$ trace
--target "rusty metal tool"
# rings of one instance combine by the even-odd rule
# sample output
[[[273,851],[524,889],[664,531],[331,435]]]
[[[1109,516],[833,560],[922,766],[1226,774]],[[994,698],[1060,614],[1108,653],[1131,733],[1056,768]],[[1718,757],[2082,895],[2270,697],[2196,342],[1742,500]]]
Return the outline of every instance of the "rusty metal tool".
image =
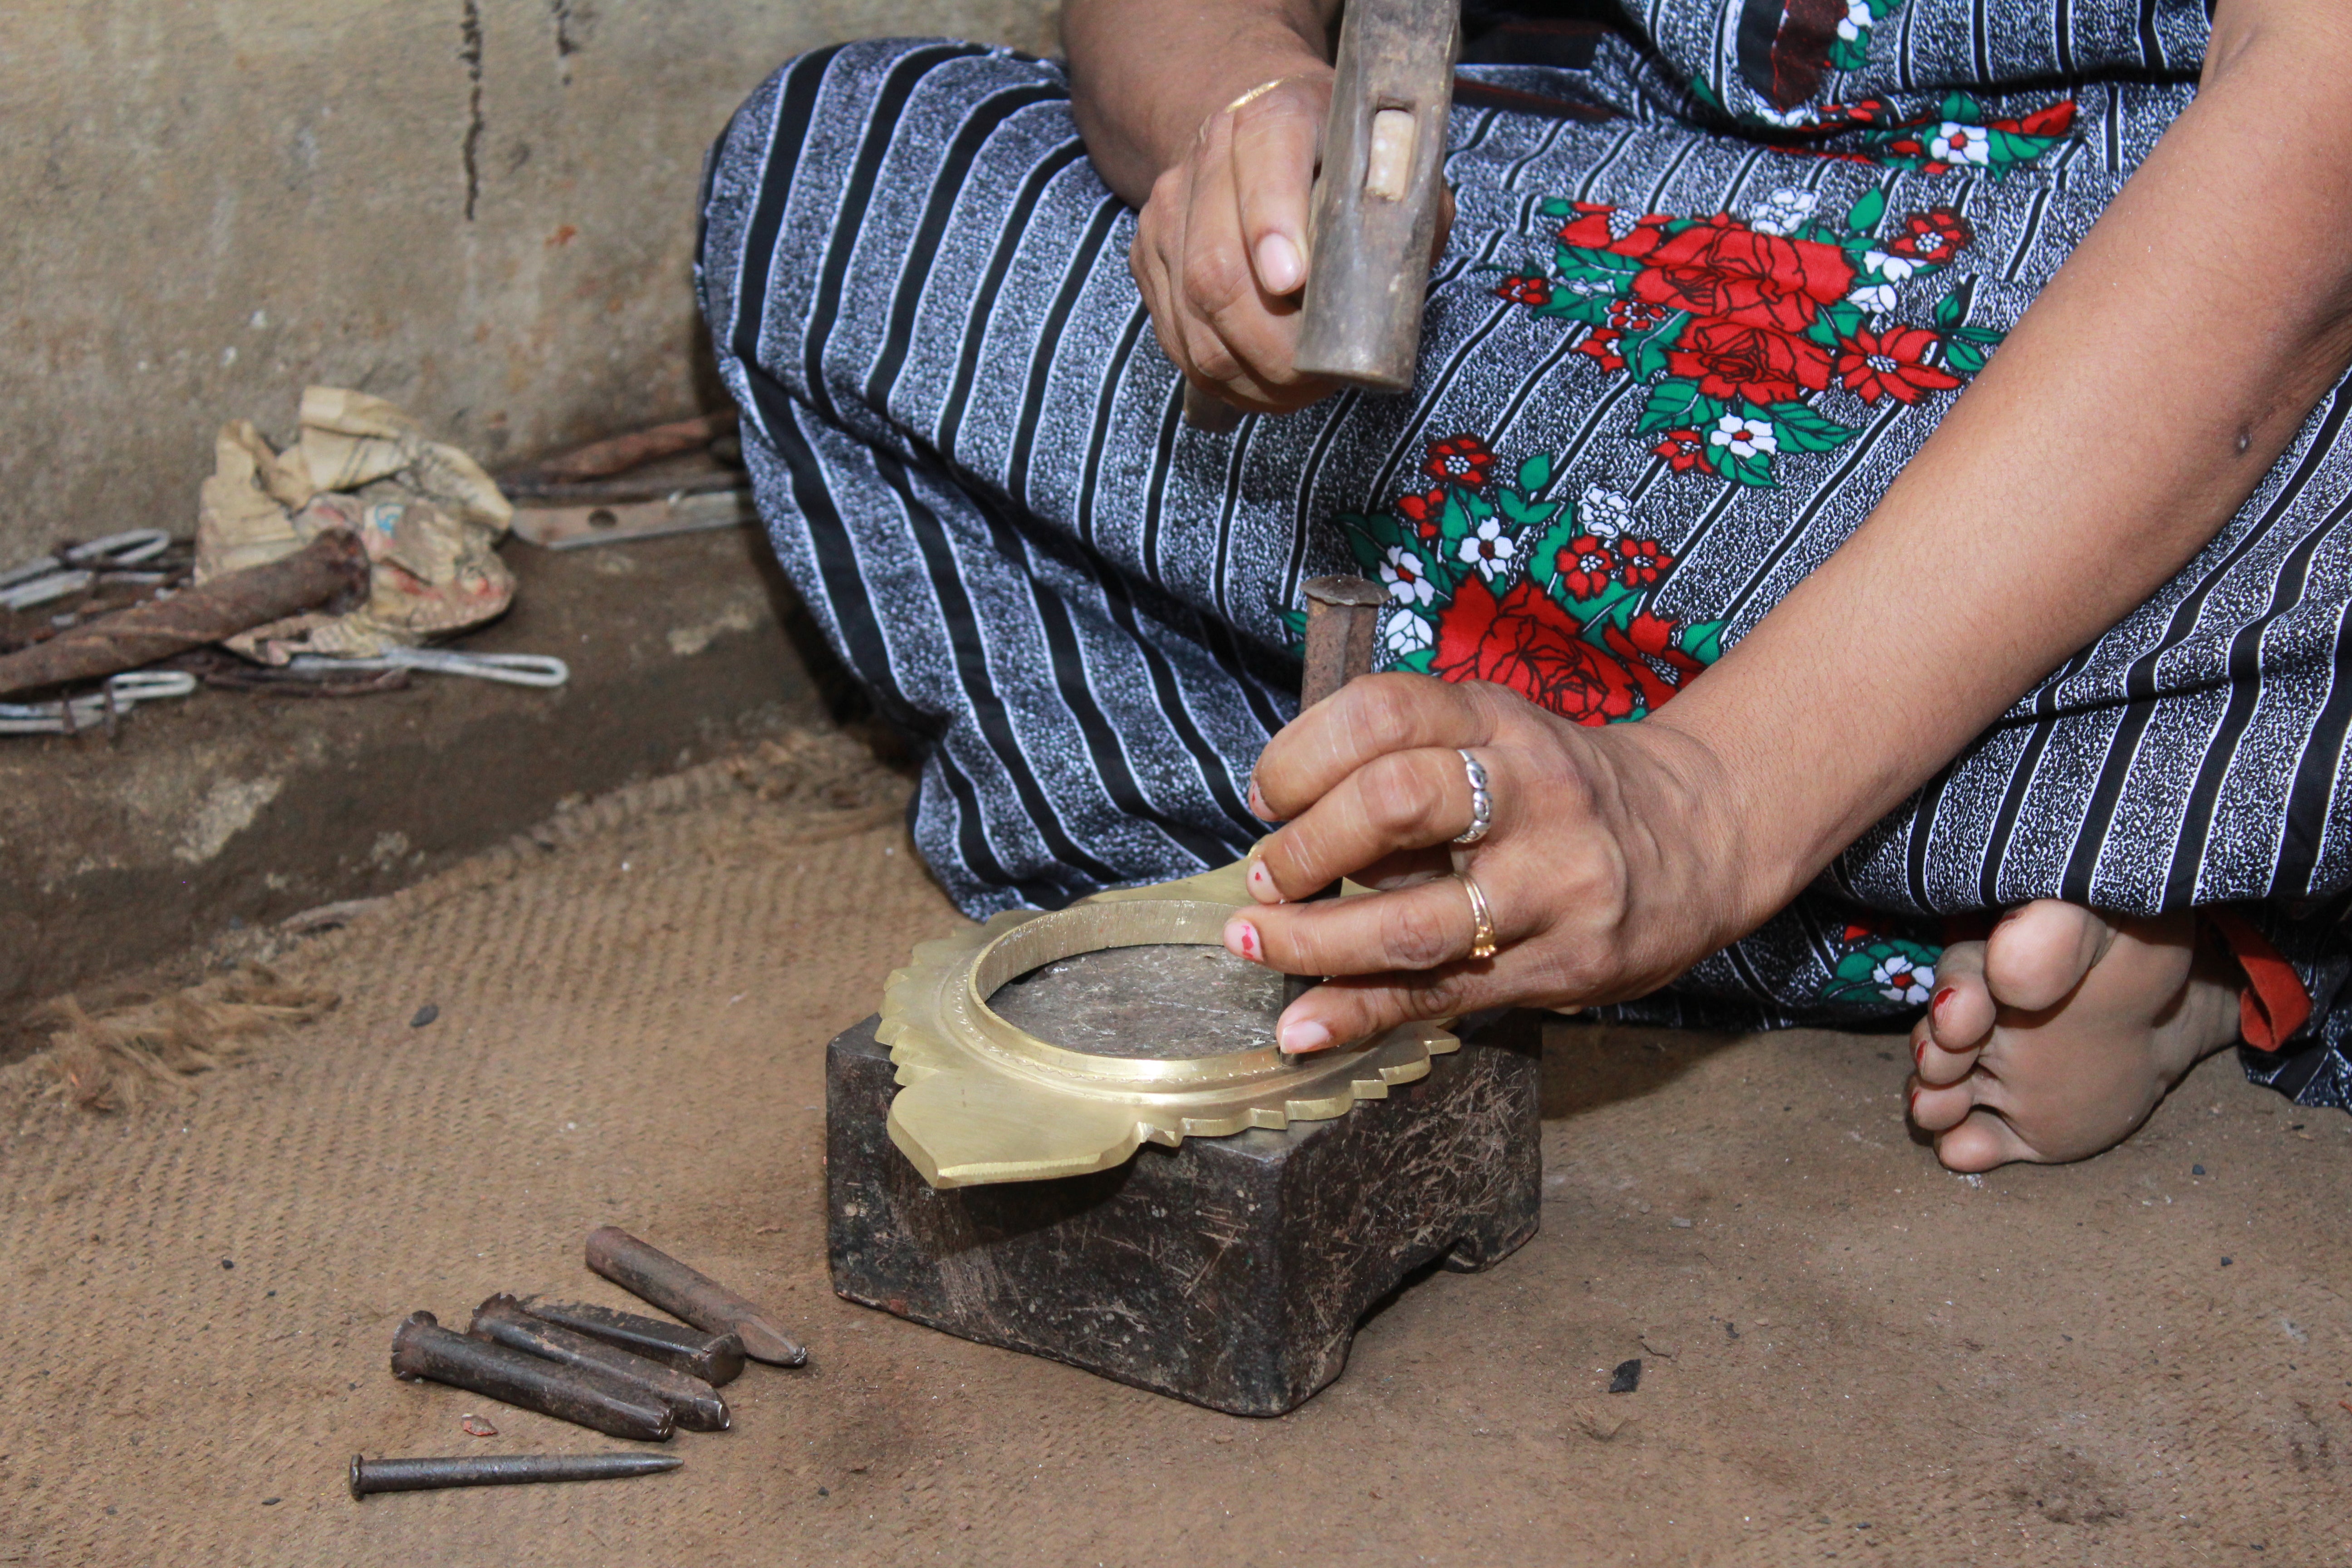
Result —
[[[652,1392],[597,1372],[558,1363],[442,1328],[432,1313],[419,1310],[404,1321],[394,1334],[391,1370],[404,1380],[427,1379],[453,1385],[616,1436],[650,1441],[667,1441],[675,1426],[670,1407]]]
[[[467,1329],[470,1335],[541,1358],[600,1373],[646,1390],[670,1407],[677,1426],[690,1430],[724,1431],[730,1426],[728,1405],[711,1384],[683,1372],[580,1332],[530,1316],[510,1293],[490,1296],[477,1308]]]
[[[1307,616],[1305,665],[1300,700],[1302,711],[1337,692],[1346,683],[1371,671],[1379,613],[1388,597],[1379,584],[1358,576],[1338,575],[1308,579],[1302,586]]]
[[[719,1333],[589,1303],[556,1302],[534,1297],[520,1301],[521,1309],[533,1317],[585,1334],[687,1373],[718,1389],[740,1375],[746,1360],[740,1339],[731,1331]]]
[[[192,648],[219,641],[304,610],[353,604],[367,592],[371,568],[357,533],[331,528],[292,554],[183,590],[167,600],[140,604],[93,619],[40,643],[0,658],[0,696],[136,668]]]
[[[593,1454],[405,1458],[371,1460],[356,1453],[351,1462],[349,1487],[354,1500],[374,1493],[460,1487],[626,1478],[677,1469],[685,1462],[677,1456],[629,1452]]]
[[[1299,705],[1301,713],[1336,692],[1346,683],[1371,671],[1378,619],[1388,596],[1379,584],[1358,576],[1334,575],[1310,579],[1301,586],[1307,611],[1305,668]],[[1321,982],[1321,977],[1292,975],[1286,984],[1285,1006]],[[1336,896],[1337,884],[1307,897],[1316,899]]]
[[[592,1232],[586,1239],[586,1262],[592,1270],[655,1306],[711,1332],[735,1332],[751,1359],[785,1366],[801,1366],[807,1361],[807,1351],[777,1328],[763,1309],[618,1227],[606,1225]]]
[[[1423,300],[1444,197],[1443,168],[1459,26],[1459,0],[1349,0],[1341,17],[1333,94],[1322,137],[1307,234],[1307,268],[1296,367],[1375,393],[1402,393],[1412,385],[1420,342]],[[1182,405],[1187,422],[1213,434],[1232,430],[1242,412],[1188,381]]]

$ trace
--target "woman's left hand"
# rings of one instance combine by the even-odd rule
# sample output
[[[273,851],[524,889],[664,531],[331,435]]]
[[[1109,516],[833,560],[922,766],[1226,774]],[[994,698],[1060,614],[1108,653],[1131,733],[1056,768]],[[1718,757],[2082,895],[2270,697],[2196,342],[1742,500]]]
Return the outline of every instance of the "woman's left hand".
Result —
[[[1253,808],[1285,826],[1254,854],[1247,881],[1260,907],[1233,916],[1223,933],[1228,951],[1288,973],[1332,976],[1287,1008],[1278,1032],[1283,1050],[1298,1052],[1364,1039],[1405,1021],[1448,1017],[1498,1005],[1580,1006],[1643,995],[1761,920],[1794,889],[1748,886],[1723,769],[1704,743],[1657,720],[1596,730],[1568,722],[1502,687],[1393,673],[1360,679],[1302,715],[1271,742],[1255,770]],[[1474,847],[1449,846],[1472,825],[1472,791],[1463,750],[1484,765],[1491,805],[1490,827]],[[1472,957],[1478,933],[1469,890],[1449,869],[1475,883],[1490,912],[1496,952]],[[1292,903],[1345,876],[1381,891],[1346,899]]]

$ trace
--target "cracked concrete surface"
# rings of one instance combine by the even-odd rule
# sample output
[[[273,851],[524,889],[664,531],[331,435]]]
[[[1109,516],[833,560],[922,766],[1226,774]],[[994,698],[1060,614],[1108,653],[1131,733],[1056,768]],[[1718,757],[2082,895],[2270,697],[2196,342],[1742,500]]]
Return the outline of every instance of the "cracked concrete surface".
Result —
[[[803,49],[861,34],[950,34],[1041,49],[1052,37],[1051,0],[827,0],[624,6],[584,0],[225,0],[0,7],[0,90],[10,133],[1,140],[0,384],[10,391],[9,438],[0,452],[0,563],[37,553],[55,538],[156,525],[188,532],[216,426],[242,416],[285,438],[305,382],[349,385],[387,396],[495,465],[713,400],[688,282],[700,157],[736,105],[770,69]]]

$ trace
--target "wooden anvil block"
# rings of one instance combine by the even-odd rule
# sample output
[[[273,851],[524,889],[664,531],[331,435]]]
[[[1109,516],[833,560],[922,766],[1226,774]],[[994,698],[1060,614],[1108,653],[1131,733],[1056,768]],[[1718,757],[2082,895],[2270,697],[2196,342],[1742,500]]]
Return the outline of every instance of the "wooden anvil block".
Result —
[[[1358,1321],[1424,1265],[1475,1272],[1508,1256],[1536,1232],[1540,1197],[1538,1015],[1513,1014],[1466,1034],[1460,1051],[1433,1058],[1430,1075],[1332,1120],[1188,1141],[1175,1150],[1150,1143],[1117,1170],[1055,1180],[933,1190],[893,1144],[885,1127],[895,1070],[870,1018],[834,1038],[828,1049],[827,1161],[830,1266],[838,1295],[965,1338],[1062,1361],[1108,1377],[1241,1415],[1287,1413],[1341,1374]]]

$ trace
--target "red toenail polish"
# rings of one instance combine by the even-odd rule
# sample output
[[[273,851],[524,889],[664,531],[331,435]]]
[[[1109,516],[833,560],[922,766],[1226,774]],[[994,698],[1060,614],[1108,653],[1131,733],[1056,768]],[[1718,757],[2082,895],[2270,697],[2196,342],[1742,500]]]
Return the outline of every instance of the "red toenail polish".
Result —
[[[1930,1005],[1930,1015],[1939,1020],[1940,1011],[1956,992],[1956,987],[1948,985],[1939,989],[1932,998]]]

